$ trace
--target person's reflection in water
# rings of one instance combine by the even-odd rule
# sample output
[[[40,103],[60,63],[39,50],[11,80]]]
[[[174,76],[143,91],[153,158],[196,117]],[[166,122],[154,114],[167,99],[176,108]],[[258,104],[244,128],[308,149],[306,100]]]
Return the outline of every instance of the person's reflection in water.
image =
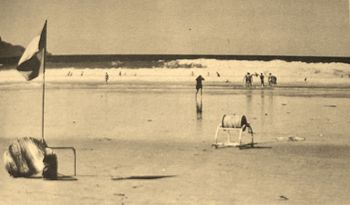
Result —
[[[249,115],[247,116],[251,115],[252,112],[253,114],[253,108],[254,106],[252,105],[253,95],[253,90],[251,89],[247,89],[245,95],[246,93],[246,111],[245,113]]]
[[[260,101],[261,99],[260,112],[259,120],[260,124],[260,129],[263,134],[265,131],[265,116],[266,110],[265,105],[266,107],[265,102],[265,94],[266,94],[264,89],[261,89],[261,96]]]
[[[196,108],[197,120],[201,120],[202,118],[203,105],[202,102],[202,96],[200,95],[196,95]]]
[[[267,113],[269,117],[269,123],[272,124],[274,123],[274,112],[273,112],[275,108],[274,101],[274,94],[272,89],[269,93],[268,98],[268,113]]]

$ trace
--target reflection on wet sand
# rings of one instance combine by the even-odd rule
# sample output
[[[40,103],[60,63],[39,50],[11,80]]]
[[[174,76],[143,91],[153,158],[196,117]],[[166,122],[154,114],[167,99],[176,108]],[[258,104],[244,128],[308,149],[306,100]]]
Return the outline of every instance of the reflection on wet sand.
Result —
[[[262,116],[265,116],[266,111],[265,106],[265,99],[266,101],[265,95],[265,91],[266,90],[262,89],[260,95],[260,101],[261,99],[260,106],[260,118],[261,116],[260,124],[261,132],[264,132],[265,131],[264,126],[265,128],[265,118]]]
[[[253,112],[254,114],[254,107],[252,103],[253,97],[253,90],[251,89],[247,89],[245,93],[246,99],[246,110],[244,114],[248,115],[249,117]]]
[[[270,116],[269,120],[270,118],[270,122],[268,123],[274,123],[274,112],[272,112],[276,109],[274,103],[274,97],[273,92],[269,92],[268,95],[268,113],[266,113]]]
[[[203,108],[202,99],[202,95],[198,95],[197,93],[195,100],[196,98],[196,108],[197,120],[201,120],[202,118],[202,113],[203,109],[201,108]]]
[[[258,125],[261,133],[263,133],[268,130],[265,130],[265,126],[274,122],[274,116],[273,109],[274,111],[273,92],[270,90],[263,89],[259,90],[249,89],[245,90],[245,95],[246,109],[244,114],[251,117],[251,119],[257,120],[259,123]]]

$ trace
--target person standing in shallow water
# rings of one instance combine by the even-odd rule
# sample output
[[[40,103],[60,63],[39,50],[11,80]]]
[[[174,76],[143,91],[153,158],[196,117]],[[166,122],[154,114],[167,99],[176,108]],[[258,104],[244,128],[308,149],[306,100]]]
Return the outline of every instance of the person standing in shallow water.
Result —
[[[200,74],[196,79],[196,96],[198,93],[200,89],[201,96],[202,94],[202,81],[205,80]]]
[[[244,77],[246,87],[252,87],[252,73],[251,75],[248,71],[247,73]]]
[[[268,80],[269,86],[272,86],[272,75],[273,74],[269,73]]]
[[[107,72],[105,74],[105,80],[106,84],[108,84],[109,76]]]
[[[261,86],[264,87],[265,86],[264,83],[264,77],[263,73],[260,74]]]

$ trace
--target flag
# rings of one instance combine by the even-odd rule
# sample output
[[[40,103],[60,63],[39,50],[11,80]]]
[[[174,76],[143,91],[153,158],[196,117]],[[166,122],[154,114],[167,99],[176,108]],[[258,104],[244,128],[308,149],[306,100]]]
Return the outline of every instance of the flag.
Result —
[[[44,64],[46,48],[46,32],[47,22],[46,20],[43,28],[40,34],[32,39],[32,40],[26,48],[18,63],[17,68],[18,71],[23,74],[23,75],[27,81],[29,81],[35,78],[39,75],[41,69],[41,72],[45,72]]]

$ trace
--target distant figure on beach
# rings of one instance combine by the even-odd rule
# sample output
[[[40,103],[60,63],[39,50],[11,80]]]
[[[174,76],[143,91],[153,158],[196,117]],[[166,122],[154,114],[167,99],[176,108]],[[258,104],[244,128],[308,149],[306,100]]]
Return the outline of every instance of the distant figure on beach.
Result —
[[[192,70],[191,75],[192,76],[194,76],[194,72]]]
[[[198,93],[200,89],[201,92],[201,96],[202,94],[202,81],[205,80],[200,74],[196,79],[196,96]]]
[[[216,71],[217,77],[218,77],[222,76],[217,72]]]
[[[119,76],[123,75],[122,74],[121,70],[119,73]]]
[[[84,71],[82,71],[81,74],[82,77],[84,75]]]
[[[252,87],[252,76],[248,71],[244,78],[246,87]]]
[[[261,86],[264,87],[265,86],[264,83],[264,77],[263,73],[260,74]]]
[[[269,73],[268,80],[269,86],[272,86],[273,84],[277,84],[277,77],[272,75],[272,73]]]
[[[108,84],[109,76],[107,72],[105,74],[105,80],[106,84]]]
[[[307,81],[307,77],[305,77],[304,80],[305,84]]]

